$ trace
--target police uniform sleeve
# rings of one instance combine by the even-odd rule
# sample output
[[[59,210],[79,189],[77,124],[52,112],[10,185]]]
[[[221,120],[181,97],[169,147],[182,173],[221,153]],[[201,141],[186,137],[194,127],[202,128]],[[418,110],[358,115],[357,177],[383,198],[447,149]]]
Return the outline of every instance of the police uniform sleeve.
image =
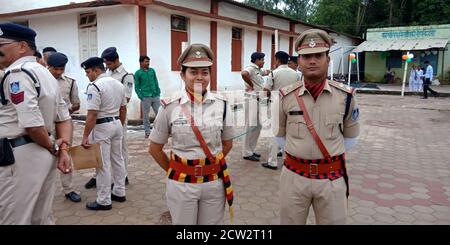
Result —
[[[227,101],[222,101],[226,104],[224,106],[225,112],[224,125],[221,138],[223,139],[221,140],[232,140],[234,136],[233,120],[230,103]]]
[[[168,117],[168,114],[165,107],[161,106],[159,110],[155,119],[154,124],[149,137],[151,141],[156,143],[159,144],[167,144],[170,133],[170,121]]]
[[[90,84],[87,89],[87,110],[96,110],[96,111],[100,110],[101,100],[101,93],[94,84]]]
[[[58,101],[57,110],[57,117],[55,121],[56,122],[62,122],[71,119],[71,117],[69,111],[68,106],[64,100],[61,93],[58,89],[57,94],[57,103]]]
[[[246,70],[248,72],[250,77],[252,77],[254,74],[255,73],[253,68],[250,66],[249,66],[245,68],[245,72]]]
[[[263,76],[264,82],[264,88],[269,89],[267,90],[272,90],[273,86],[273,72],[271,72],[268,76],[264,77]]]
[[[75,80],[73,80],[72,91],[70,97],[71,95],[70,100],[72,104],[78,104],[80,103],[80,99],[78,93],[78,88],[77,84]]]
[[[126,87],[126,96],[127,98],[131,98],[132,94],[134,81],[134,78],[133,74],[129,74],[125,76],[124,80],[124,84]]]
[[[127,99],[128,97],[127,92],[127,88],[124,86],[123,85],[124,91],[124,95],[122,99],[121,106],[126,106],[127,104]]]
[[[272,115],[276,115],[278,116],[274,116],[272,123],[272,129],[274,136],[281,137],[287,136],[286,135],[286,114],[283,109],[283,99],[282,95],[278,92],[277,96],[274,96],[273,101],[274,107],[275,105],[274,112],[276,112]]]
[[[359,136],[360,127],[359,120],[359,107],[357,103],[356,99],[354,95],[352,95],[352,99],[349,110],[348,114],[344,120],[343,134],[344,138],[355,138]]]
[[[8,98],[15,108],[17,112],[18,120],[18,127],[22,128],[37,127],[44,126],[44,120],[38,104],[38,94],[34,83],[25,73],[21,72],[13,72],[7,79],[8,82],[4,85],[10,85],[5,87]]]

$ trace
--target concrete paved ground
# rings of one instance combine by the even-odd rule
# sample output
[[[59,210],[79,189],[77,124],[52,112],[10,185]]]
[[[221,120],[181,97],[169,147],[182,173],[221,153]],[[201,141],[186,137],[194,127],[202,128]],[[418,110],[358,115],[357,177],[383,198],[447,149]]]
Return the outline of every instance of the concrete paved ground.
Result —
[[[357,95],[360,106],[362,128],[358,145],[347,154],[350,182],[350,193],[347,224],[450,224],[450,98],[442,98],[423,100],[416,96],[368,95]],[[130,127],[128,135],[130,157],[129,174],[130,183],[127,187],[127,201],[123,203],[113,202],[113,209],[109,211],[90,211],[85,209],[85,202],[95,200],[96,194],[95,189],[85,190],[84,185],[93,172],[88,170],[77,171],[74,176],[75,186],[81,191],[82,203],[73,203],[65,199],[58,180],[53,209],[57,224],[170,224],[165,201],[165,174],[147,153],[148,141],[144,139],[144,132]],[[263,168],[257,163],[243,160],[241,155],[242,145],[242,136],[235,141],[234,147],[228,158],[233,183],[235,190],[235,224],[279,224],[278,185],[280,170],[274,171]],[[262,161],[267,160],[268,133],[266,129],[258,143],[257,152],[262,154]],[[83,124],[77,121],[74,143],[80,143]],[[314,224],[312,208],[308,223]]]

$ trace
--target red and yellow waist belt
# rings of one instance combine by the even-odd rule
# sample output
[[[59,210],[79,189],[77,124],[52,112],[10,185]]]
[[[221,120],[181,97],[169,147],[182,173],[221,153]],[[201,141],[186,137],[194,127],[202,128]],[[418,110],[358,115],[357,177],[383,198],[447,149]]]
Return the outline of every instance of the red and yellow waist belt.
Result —
[[[345,154],[343,154],[331,157],[331,163],[325,159],[316,159],[312,160],[302,159],[285,152],[286,154],[286,158],[284,162],[284,166],[293,172],[304,177],[312,179],[328,179],[332,181],[337,179],[343,176],[347,187],[347,197],[349,193],[348,177],[345,164]]]
[[[233,201],[233,191],[226,162],[224,156],[222,152],[218,153],[215,157],[215,162],[211,162],[208,158],[200,159],[196,159],[192,160],[183,158],[178,156],[172,152],[170,154],[169,170],[168,168],[167,174],[168,178],[176,181],[188,183],[203,183],[213,181],[222,178],[224,185],[226,198],[229,205],[231,208]]]

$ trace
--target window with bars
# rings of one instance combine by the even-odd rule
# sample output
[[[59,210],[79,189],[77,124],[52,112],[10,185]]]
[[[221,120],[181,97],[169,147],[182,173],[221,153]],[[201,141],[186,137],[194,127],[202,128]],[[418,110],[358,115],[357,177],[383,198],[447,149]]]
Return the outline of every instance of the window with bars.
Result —
[[[181,69],[177,62],[178,58],[181,54],[183,50],[183,43],[187,43],[188,41],[189,19],[183,16],[176,15],[172,15],[171,18],[171,61],[172,71],[180,71]]]
[[[231,67],[231,71],[241,71],[242,67],[242,38],[243,30],[240,28],[236,27],[232,27],[232,41],[231,46],[232,46]]]

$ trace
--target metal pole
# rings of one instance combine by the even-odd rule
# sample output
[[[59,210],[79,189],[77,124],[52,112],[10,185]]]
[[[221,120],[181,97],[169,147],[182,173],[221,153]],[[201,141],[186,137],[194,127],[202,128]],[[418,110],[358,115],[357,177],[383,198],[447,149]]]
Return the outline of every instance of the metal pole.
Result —
[[[357,65],[357,82],[360,82],[360,76],[359,61],[359,52],[356,53],[356,57],[357,63],[356,63]]]
[[[405,59],[405,65],[403,79],[402,88],[401,95],[403,98],[404,94],[405,88],[406,79],[406,75],[408,66],[408,63]],[[407,55],[409,55],[409,51],[408,50]]]
[[[275,43],[275,52],[278,52],[279,50],[279,39],[278,41],[279,37],[278,39],[279,35],[277,28],[274,33]]]
[[[334,63],[333,60],[330,60],[330,66],[331,70],[330,68],[331,71],[330,74],[331,72],[330,76],[330,80],[333,80],[334,67]]]
[[[341,71],[342,77],[344,74],[344,62],[343,51],[343,47],[341,47],[341,62],[342,66]]]
[[[350,86],[351,82],[351,65],[352,67],[351,63],[351,59],[349,58],[348,74],[348,86]]]

